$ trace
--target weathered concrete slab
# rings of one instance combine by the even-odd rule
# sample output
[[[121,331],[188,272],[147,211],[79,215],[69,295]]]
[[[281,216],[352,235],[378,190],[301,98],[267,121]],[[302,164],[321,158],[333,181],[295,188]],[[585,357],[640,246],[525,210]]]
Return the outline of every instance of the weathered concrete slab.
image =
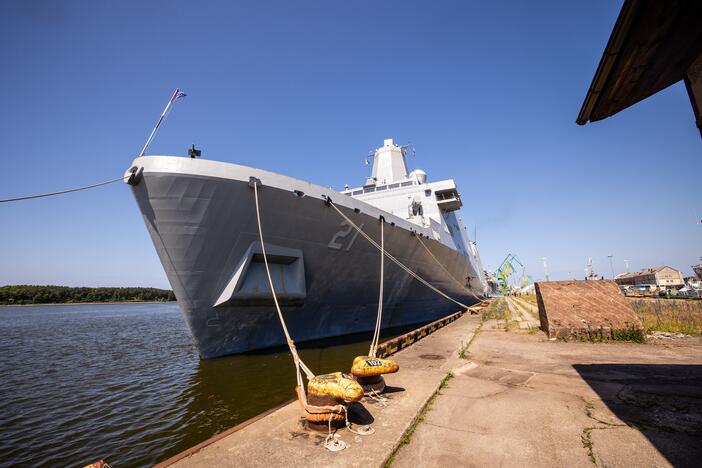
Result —
[[[541,328],[551,338],[575,339],[614,338],[622,334],[634,331],[643,332],[642,324],[615,282],[611,281],[559,281],[557,282],[539,282],[535,284]]]
[[[335,454],[322,449],[323,435],[303,428],[296,402],[269,413],[255,423],[204,446],[197,452],[175,462],[175,466],[384,466],[390,455],[393,467],[492,466],[613,466],[698,466],[702,456],[702,338],[671,339],[664,344],[604,343],[599,344],[550,341],[544,335],[506,332],[485,322],[470,348],[470,360],[459,358],[457,351],[470,341],[479,324],[479,318],[466,316],[395,355],[402,371],[387,378],[392,387],[387,408],[371,400],[363,401],[377,432],[366,438],[341,430],[340,435],[352,447]],[[449,369],[453,376],[432,400]],[[410,427],[414,428],[408,443],[405,435]]]
[[[674,339],[664,345],[621,343],[568,343],[548,341],[545,336],[494,330],[484,327],[471,345],[471,361],[453,370],[454,376],[434,401],[409,441],[396,455],[393,466],[404,468],[458,466],[511,467],[567,467],[698,466],[702,457],[702,338]]]
[[[323,448],[325,434],[309,430],[302,423],[300,410],[297,401],[282,407],[251,424],[220,439],[199,447],[195,453],[165,461],[159,466],[193,467],[228,466],[262,466],[311,467],[342,466],[357,467],[382,466],[398,445],[420,410],[432,396],[451,368],[465,362],[458,357],[458,350],[469,341],[480,322],[480,318],[465,313],[462,317],[393,356],[400,365],[400,372],[385,377],[392,392],[383,395],[389,399],[387,407],[367,397],[362,402],[370,417],[376,432],[369,436],[358,436],[343,428],[337,433],[351,446],[340,452],[330,452]]]
[[[519,324],[519,328],[524,330],[537,329],[541,326],[538,317],[538,312],[536,307],[516,297],[508,297],[506,300],[512,316],[512,320],[517,322]]]
[[[626,426],[602,427],[593,429],[589,434],[593,449],[593,456],[598,466],[605,467],[696,467],[701,466],[699,445],[700,439],[684,435],[649,429],[638,429]],[[649,443],[652,439],[656,444]]]

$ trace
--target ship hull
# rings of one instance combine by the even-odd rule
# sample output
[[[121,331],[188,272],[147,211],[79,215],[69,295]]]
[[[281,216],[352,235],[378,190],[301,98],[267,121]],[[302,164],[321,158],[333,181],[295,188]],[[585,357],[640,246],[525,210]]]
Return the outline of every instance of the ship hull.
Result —
[[[327,196],[356,224],[375,240],[380,240],[380,215],[385,218],[385,244],[387,251],[437,288],[464,304],[476,303],[476,269],[468,257],[432,239],[422,239],[437,259],[432,258],[411,231],[415,229],[405,221],[362,202],[312,184],[261,170],[230,164],[166,157],[142,157],[135,160],[135,167],[144,168],[132,189],[148,230],[201,356],[209,358],[283,345],[285,341],[267,284],[262,283],[260,246],[256,221],[254,192],[248,178],[260,179],[259,198],[264,239],[268,254],[280,259],[273,267],[276,287],[291,336],[298,342],[372,331],[375,324],[378,299],[380,253],[366,240],[357,234],[326,201]],[[432,321],[461,308],[415,280],[386,259],[382,327],[388,328]]]

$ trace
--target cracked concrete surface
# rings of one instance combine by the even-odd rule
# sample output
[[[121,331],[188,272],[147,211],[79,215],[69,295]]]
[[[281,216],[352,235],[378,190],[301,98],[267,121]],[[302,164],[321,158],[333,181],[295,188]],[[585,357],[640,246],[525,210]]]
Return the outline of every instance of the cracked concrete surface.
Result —
[[[403,370],[387,378],[393,389],[386,407],[372,400],[364,401],[377,433],[368,437],[356,436],[344,429],[339,432],[351,447],[335,454],[320,448],[325,435],[313,432],[300,423],[300,412],[297,403],[286,405],[243,428],[210,441],[164,463],[179,466],[358,466],[383,466],[388,459],[398,467],[527,466],[607,467],[640,466],[700,466],[702,451],[702,338],[671,339],[657,344],[550,342],[542,332],[511,331],[498,320],[488,320],[480,326],[479,317],[467,315],[395,355]],[[452,376],[442,387],[449,371]]]
[[[608,466],[700,466],[702,457],[702,338],[685,338],[666,345],[618,343],[575,343],[549,342],[543,334],[507,333],[485,326],[470,346],[470,361],[454,370],[454,377],[435,400],[409,441],[396,455],[393,466],[406,467],[483,466]]]

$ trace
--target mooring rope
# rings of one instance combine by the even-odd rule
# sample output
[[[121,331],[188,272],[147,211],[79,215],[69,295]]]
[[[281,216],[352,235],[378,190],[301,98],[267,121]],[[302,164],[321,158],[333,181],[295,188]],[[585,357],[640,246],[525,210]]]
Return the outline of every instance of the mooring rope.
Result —
[[[124,176],[106,181],[89,185],[59,191],[33,195],[16,197],[12,198],[4,199],[0,199],[0,203],[4,203],[32,199],[48,197],[58,195],[74,192],[85,190],[102,186],[106,185],[127,179],[134,174],[129,174],[128,176]]]
[[[384,258],[385,254],[384,243],[384,226],[385,222],[381,217],[380,222],[381,233],[380,256],[380,274],[379,297],[377,314],[375,328],[373,338],[370,347],[369,356],[375,358],[379,342],[381,325],[382,321],[383,292],[384,286]]]
[[[263,258],[268,281],[270,286],[276,310],[295,364],[297,381],[303,400],[303,405],[307,407],[307,401],[305,389],[300,370],[304,371],[309,380],[315,377],[311,370],[307,367],[298,354],[294,342],[291,337],[287,328],[286,323],[277,299],[267,258],[262,232],[262,228],[258,195],[258,181],[253,179],[252,184],[254,189],[257,223]],[[331,451],[339,451],[348,447],[348,444],[338,438],[338,436],[332,431],[331,424],[334,413],[330,413],[328,421],[328,434],[325,440],[324,447]],[[337,405],[338,409],[337,414],[344,413],[345,425],[349,431],[359,435],[368,435],[372,434],[376,431],[369,425],[360,430],[355,429],[352,424],[348,419],[348,411],[346,407],[342,405]]]
[[[346,412],[346,428],[351,432],[358,435],[365,436],[371,435],[375,433],[375,429],[371,425],[367,425],[359,426],[359,429],[355,428],[354,423],[351,423],[348,419],[348,412]]]
[[[297,381],[303,401],[303,406],[306,408],[308,404],[300,370],[304,371],[308,379],[314,378],[314,375],[298,355],[294,342],[290,335],[277,299],[268,262],[263,238],[258,195],[258,181],[253,179],[252,184],[254,188],[257,222],[261,247],[265,268],[278,316],[284,332],[287,342],[295,363]],[[339,439],[338,435],[332,431],[331,425],[334,413],[330,413],[328,421],[328,434],[324,443],[324,447],[329,450],[334,452],[342,450],[348,447],[347,443]],[[354,428],[348,417],[348,409],[342,405],[337,405],[338,409],[337,414],[344,413],[345,426],[350,432],[360,435],[370,435],[376,431],[369,425],[364,427],[359,430]]]
[[[369,393],[365,396],[367,396],[378,403],[379,403],[379,405],[383,407],[388,407],[387,403],[388,399],[384,397],[381,396],[375,389],[371,389]]]
[[[328,420],[328,434],[326,438],[324,443],[324,447],[328,450],[334,452],[340,451],[345,449],[349,446],[347,443],[340,439],[335,430],[332,433],[332,425],[333,413],[331,413]],[[345,417],[346,424],[348,428],[348,413],[345,407],[342,406]]]
[[[385,255],[398,266],[414,278],[441,296],[467,310],[470,307],[450,297],[432,285],[415,273],[401,262],[389,253],[385,251]],[[345,215],[341,211],[330,198],[327,197],[327,203],[335,209],[344,219],[348,223],[359,233],[374,246],[379,250],[382,250],[381,246],[379,245]]]
[[[430,250],[422,240],[420,236],[417,235],[415,236],[427,252],[434,260],[446,273],[453,281],[467,291],[481,303],[485,301],[485,299],[482,299],[474,293],[472,289],[463,284],[451,274],[448,270],[436,257]]]
[[[254,180],[253,185],[255,197],[255,204],[259,236],[264,263],[276,310],[281,324],[291,353],[296,367],[296,375],[298,384],[301,388],[303,395],[305,395],[305,388],[301,377],[300,368],[304,371],[308,379],[312,379],[314,375],[311,370],[307,367],[298,355],[294,342],[291,337],[287,328],[285,320],[278,302],[271,275],[263,238],[258,195],[258,182]]]

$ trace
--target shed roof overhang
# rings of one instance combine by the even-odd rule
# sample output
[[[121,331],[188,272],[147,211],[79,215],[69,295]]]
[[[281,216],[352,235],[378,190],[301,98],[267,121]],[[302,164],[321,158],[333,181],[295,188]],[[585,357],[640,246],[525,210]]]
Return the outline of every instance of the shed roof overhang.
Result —
[[[580,125],[609,117],[685,78],[699,128],[701,122],[698,104],[702,96],[698,95],[696,102],[688,74],[693,68],[697,68],[698,78],[702,51],[702,2],[695,0],[625,0],[576,121]]]

